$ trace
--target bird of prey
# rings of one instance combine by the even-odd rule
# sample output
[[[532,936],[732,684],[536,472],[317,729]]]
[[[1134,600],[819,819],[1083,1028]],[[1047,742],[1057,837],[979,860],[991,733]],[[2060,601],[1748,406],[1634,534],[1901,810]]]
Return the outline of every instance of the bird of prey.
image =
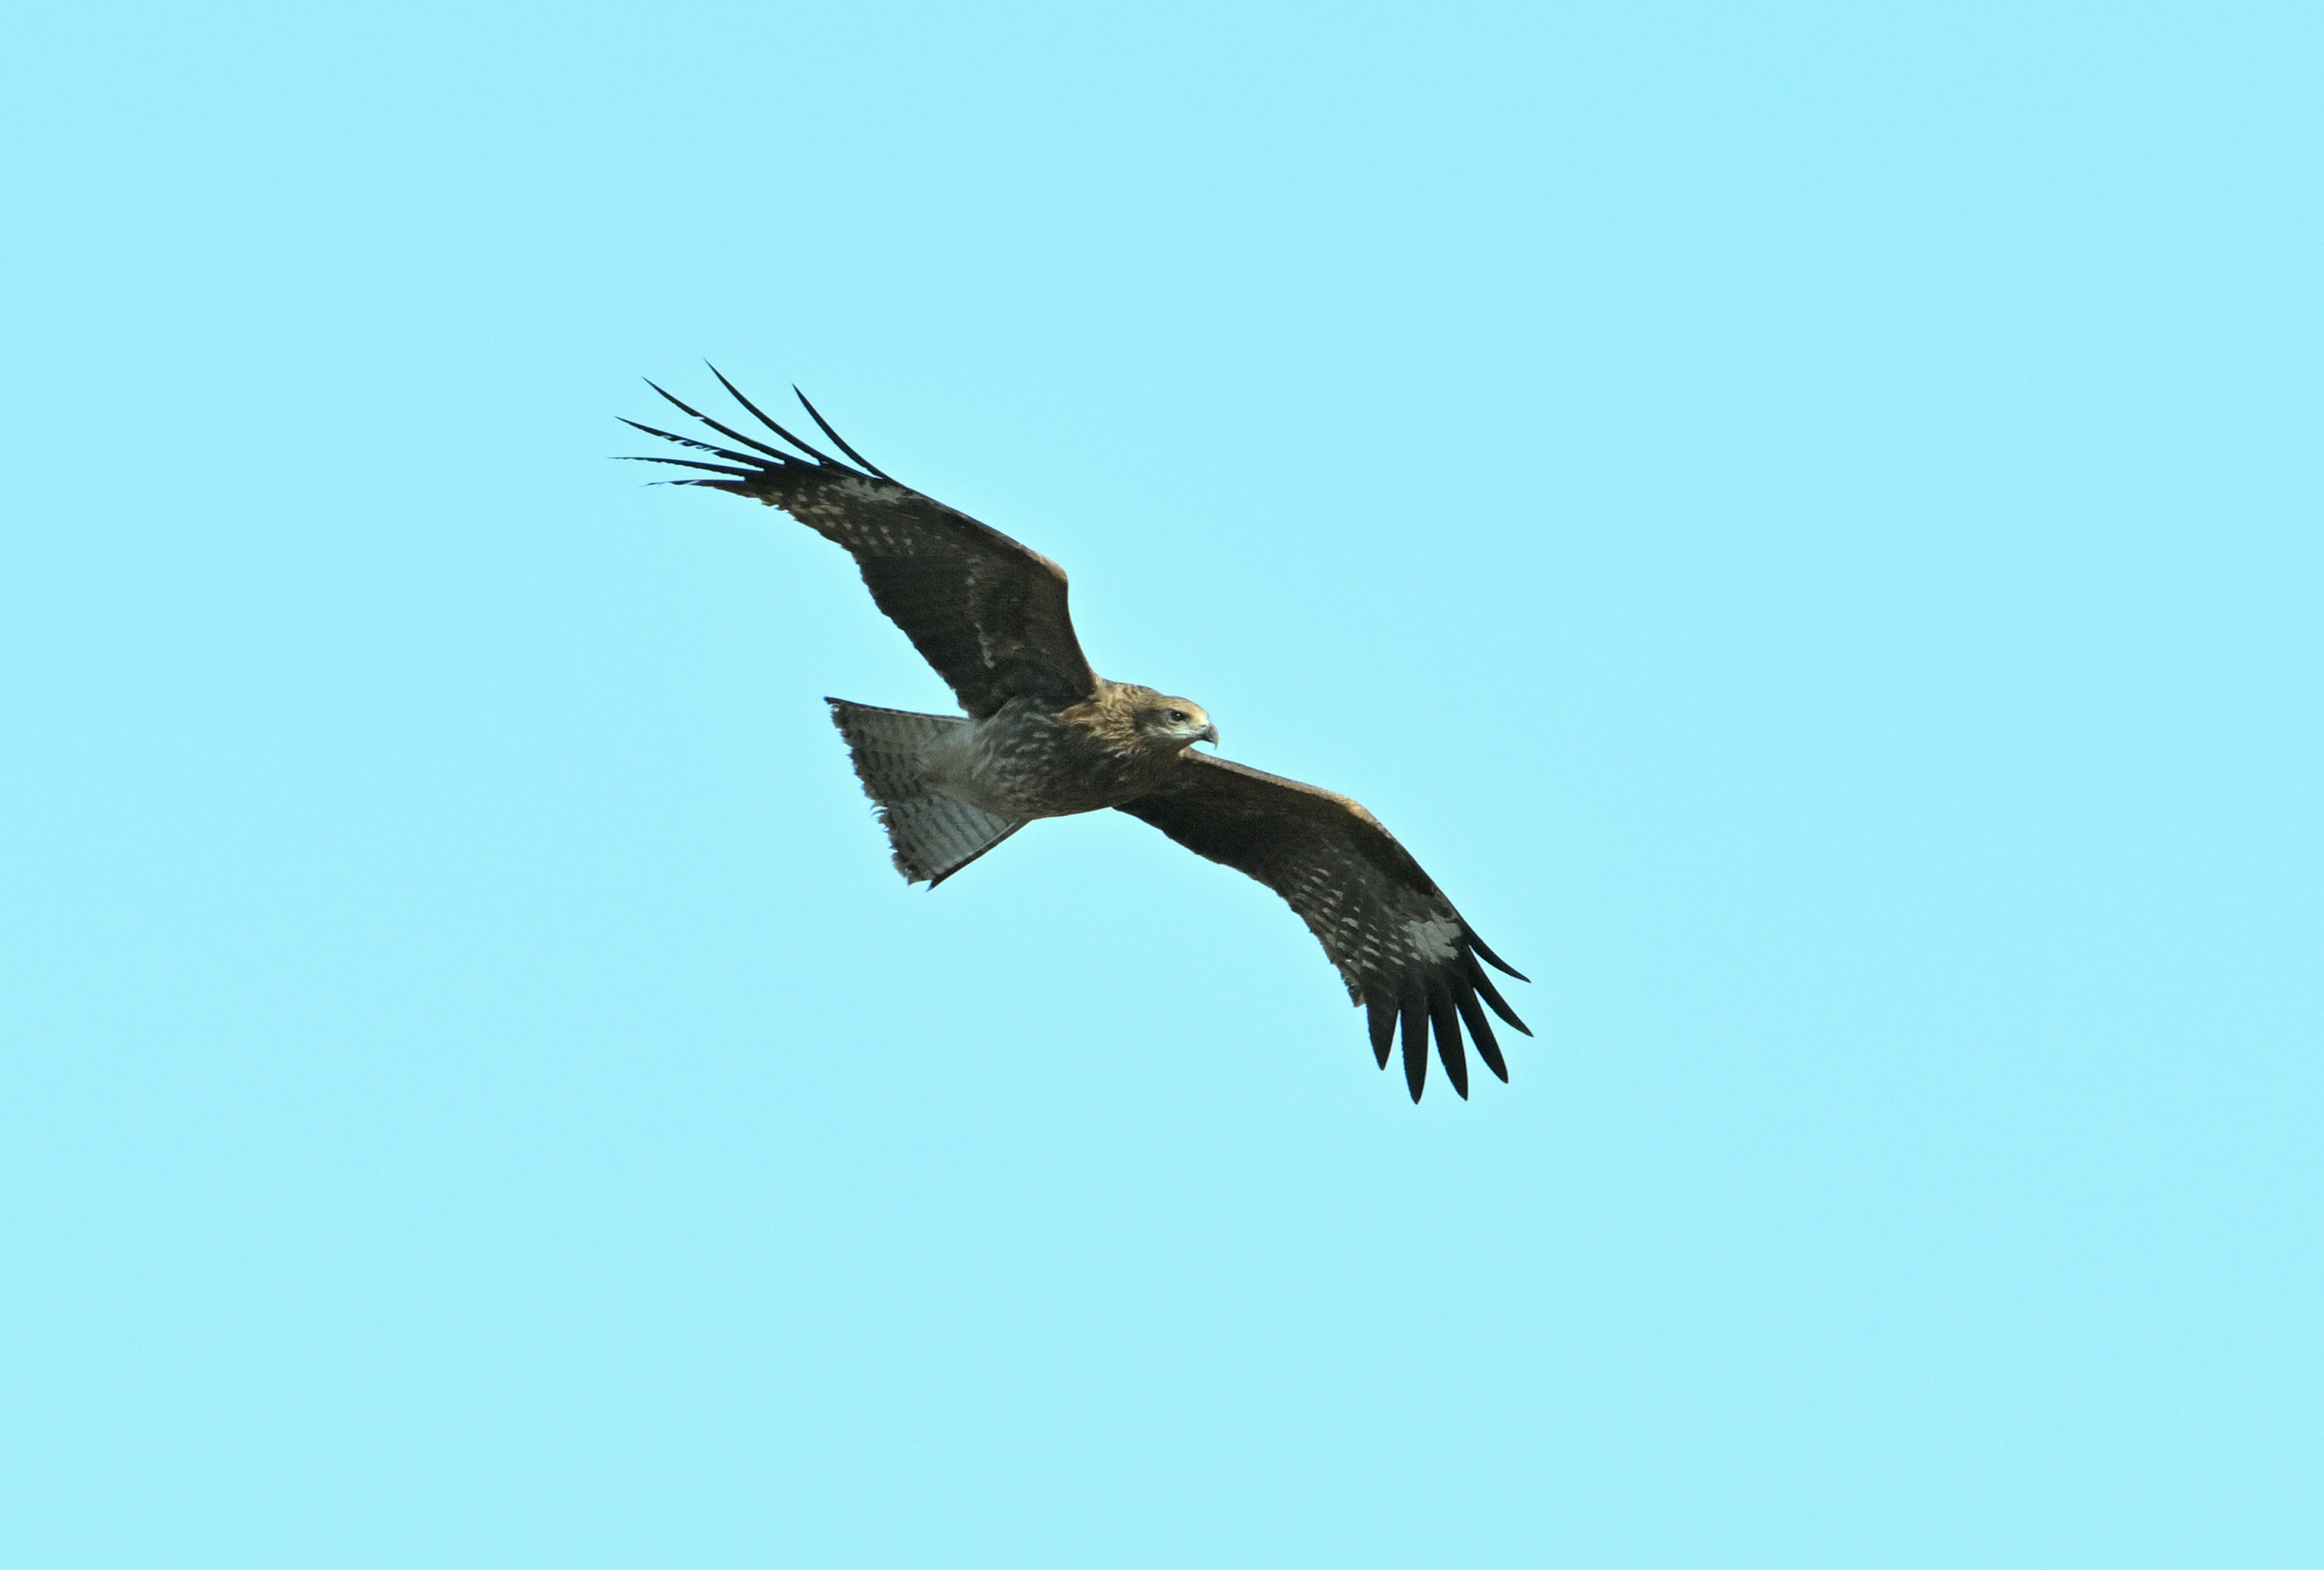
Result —
[[[1525,979],[1489,949],[1404,847],[1354,799],[1192,750],[1219,733],[1199,703],[1097,676],[1084,658],[1068,614],[1066,573],[1016,540],[898,482],[859,455],[799,393],[801,406],[844,459],[825,454],[771,420],[712,366],[724,390],[783,446],[778,447],[700,412],[649,381],[656,392],[733,447],[625,420],[632,428],[706,456],[638,457],[700,472],[669,483],[703,486],[774,505],[852,554],[874,600],[955,693],[964,716],[926,715],[826,698],[906,880],[940,884],[1034,819],[1113,808],[1142,820],[1198,854],[1244,873],[1278,893],[1306,923],[1369,1017],[1371,1045],[1383,1070],[1401,1029],[1401,1061],[1413,1101],[1424,1094],[1430,1033],[1453,1090],[1469,1094],[1462,1026],[1489,1069],[1506,1082],[1506,1063],[1480,1001],[1517,1031],[1532,1034],[1499,994],[1483,965]]]

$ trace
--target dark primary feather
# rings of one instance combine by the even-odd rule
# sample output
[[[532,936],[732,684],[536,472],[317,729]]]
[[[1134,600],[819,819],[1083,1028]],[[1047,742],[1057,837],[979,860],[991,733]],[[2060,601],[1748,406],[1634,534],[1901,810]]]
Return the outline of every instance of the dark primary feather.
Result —
[[[1506,1064],[1488,1019],[1472,993],[1457,994],[1455,1000],[1461,1017],[1488,1068],[1505,1083],[1508,1078]]]
[[[1427,1069],[1427,1017],[1425,997],[1417,993],[1409,993],[1402,1000],[1402,1060],[1410,1095],[1416,1103],[1420,1100],[1424,1091]]]
[[[794,457],[703,414],[647,378],[647,384],[660,396],[685,413],[723,434],[784,464],[792,464],[800,461]],[[830,462],[824,455],[798,442],[760,413],[759,418],[785,439],[802,448],[818,461]],[[754,406],[746,405],[754,415],[759,412]],[[685,438],[669,438],[683,442]]]
[[[1459,1020],[1450,994],[1442,984],[1432,984],[1429,993],[1429,1008],[1440,1058],[1457,1094],[1464,1100],[1468,1097],[1468,1075]]]
[[[776,422],[743,394],[715,366],[706,362],[714,375],[726,390],[741,405],[777,435],[824,465],[836,462]],[[803,394],[799,394],[802,403],[806,402]]]
[[[1379,1067],[1384,1071],[1394,1046],[1398,1014],[1395,1001],[1384,993],[1366,999],[1372,1046]]]
[[[864,457],[841,437],[801,391],[794,384],[794,393],[818,427],[838,448],[858,465],[876,476],[884,479],[892,478]],[[733,384],[727,383],[731,392]],[[722,383],[725,380],[721,374]]]
[[[862,468],[851,467],[812,447],[767,416],[714,367],[712,372],[748,412],[799,454],[784,451],[709,417],[658,387],[653,389],[675,407],[750,451],[741,451],[624,420],[639,430],[738,465],[658,457],[638,458],[725,477],[685,477],[669,483],[715,488],[779,507],[852,553],[878,606],[899,626],[973,716],[988,716],[1014,697],[1029,697],[1057,708],[1089,698],[1097,686],[1071,624],[1065,574],[1054,562],[987,526],[890,479],[864,461],[801,395],[800,402],[824,433]]]
[[[1408,853],[1359,804],[1337,794],[1191,751],[1165,786],[1120,807],[1201,855],[1244,872],[1284,897],[1320,941],[1358,1003],[1367,1007],[1372,1049],[1384,1069],[1399,1030],[1408,1089],[1416,1102],[1425,1084],[1429,1036],[1456,1094],[1468,1094],[1462,1026],[1487,1067],[1506,1082],[1507,1066],[1479,999],[1514,1029],[1531,1035],[1488,980],[1479,957],[1505,970]]]
[[[750,454],[738,452],[622,418],[617,417],[623,423],[641,432],[666,439],[693,450],[706,452],[734,459],[745,467],[726,469],[722,466],[705,466],[661,457],[630,457],[622,460],[683,465],[687,466],[715,466],[737,475],[755,475],[763,460]]]

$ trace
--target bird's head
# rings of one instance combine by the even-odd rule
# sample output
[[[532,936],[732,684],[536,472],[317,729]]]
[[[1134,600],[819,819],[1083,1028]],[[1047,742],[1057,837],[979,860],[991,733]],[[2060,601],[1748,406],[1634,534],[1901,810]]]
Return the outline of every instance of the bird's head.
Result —
[[[1140,733],[1157,744],[1178,752],[1199,740],[1217,743],[1219,732],[1205,710],[1190,699],[1156,695],[1151,700],[1140,706],[1136,716]]]

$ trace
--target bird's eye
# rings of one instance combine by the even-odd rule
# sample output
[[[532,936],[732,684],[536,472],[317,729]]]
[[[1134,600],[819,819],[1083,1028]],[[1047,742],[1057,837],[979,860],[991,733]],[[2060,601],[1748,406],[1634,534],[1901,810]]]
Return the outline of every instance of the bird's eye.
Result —
[[[1179,709],[1174,708],[1167,711],[1167,718],[1174,724],[1182,723],[1187,720],[1189,716],[1186,712]]]

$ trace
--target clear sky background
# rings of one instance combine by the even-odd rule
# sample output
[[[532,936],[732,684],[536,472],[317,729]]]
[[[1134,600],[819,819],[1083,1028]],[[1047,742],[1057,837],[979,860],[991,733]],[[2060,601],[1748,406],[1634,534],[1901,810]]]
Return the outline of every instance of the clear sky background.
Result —
[[[2310,1565],[2324,1561],[2324,1010],[2319,1003],[2324,27],[2312,6],[834,7],[428,5],[383,12],[85,5],[15,15],[0,66],[5,520],[0,548],[0,1528],[11,1565]],[[1513,1082],[1410,1104],[1303,927],[1266,891],[1117,814],[1038,826],[932,896],[897,879],[820,699],[948,706],[837,550],[781,517],[607,461],[658,409],[638,375],[708,397],[707,355],[766,401],[797,380],[874,461],[1063,561],[1097,667],[1205,702],[1233,757],[1363,799],[1522,969]]]

